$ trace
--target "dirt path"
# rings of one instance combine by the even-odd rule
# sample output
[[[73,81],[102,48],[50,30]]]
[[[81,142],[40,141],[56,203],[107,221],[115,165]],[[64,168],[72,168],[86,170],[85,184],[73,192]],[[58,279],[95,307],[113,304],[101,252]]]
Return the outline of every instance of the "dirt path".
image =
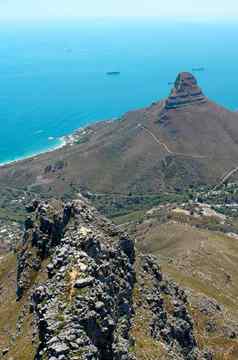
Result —
[[[152,136],[156,143],[157,143],[162,147],[164,147],[165,151],[170,154],[173,154],[173,152],[169,149],[167,145],[159,140],[151,131],[142,125],[140,124],[138,124],[138,128],[139,127],[145,130],[148,134]]]
[[[141,128],[150,135],[156,142],[158,144],[165,149],[165,150],[168,154],[173,155],[187,157],[197,159],[201,159],[210,158],[207,156],[197,155],[174,152],[171,150],[169,148],[164,142],[160,141],[160,139],[151,131],[147,128],[141,124],[137,124],[139,125],[137,126]],[[219,184],[216,185],[214,189],[218,188],[217,187],[225,182],[233,175],[237,172],[238,172],[238,166],[232,169],[227,172],[227,171],[223,174],[219,183]]]
[[[206,156],[198,155],[188,154],[184,153],[174,152],[171,150],[169,148],[166,143],[162,142],[154,133],[147,128],[141,124],[137,124],[139,125],[137,126],[141,128],[150,135],[155,141],[158,144],[165,149],[166,152],[171,155],[186,157],[198,159],[200,159],[209,158]]]

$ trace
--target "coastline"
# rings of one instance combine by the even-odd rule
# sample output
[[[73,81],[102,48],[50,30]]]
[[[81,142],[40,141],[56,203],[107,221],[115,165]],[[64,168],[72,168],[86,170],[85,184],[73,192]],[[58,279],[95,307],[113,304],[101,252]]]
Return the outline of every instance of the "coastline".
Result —
[[[60,149],[64,147],[72,142],[71,138],[73,137],[73,134],[69,135],[63,136],[59,138],[60,143],[57,145],[53,147],[40,151],[36,153],[31,154],[21,157],[18,158],[14,160],[10,160],[5,162],[0,163],[0,169],[6,166],[10,165],[15,164],[21,161],[32,159],[40,155],[46,154]]]
[[[53,147],[40,151],[36,153],[30,154],[26,156],[20,157],[14,160],[10,160],[2,163],[0,163],[0,169],[5,167],[11,165],[15,164],[21,161],[30,160],[35,158],[41,155],[47,154],[58,150],[63,148],[68,145],[71,146],[78,140],[83,136],[87,135],[90,130],[91,126],[94,126],[98,124],[109,124],[113,121],[117,120],[119,118],[115,117],[117,118],[106,120],[98,120],[91,124],[87,124],[84,126],[76,129],[71,133],[70,134],[59,137],[60,143],[57,145]]]

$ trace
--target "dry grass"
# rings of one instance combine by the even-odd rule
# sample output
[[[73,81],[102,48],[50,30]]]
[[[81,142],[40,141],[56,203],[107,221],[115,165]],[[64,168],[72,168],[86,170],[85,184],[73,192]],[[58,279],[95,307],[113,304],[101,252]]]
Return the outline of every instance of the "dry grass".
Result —
[[[230,326],[232,320],[238,320],[238,270],[237,266],[238,260],[238,241],[227,236],[223,233],[195,227],[196,223],[196,218],[192,223],[185,216],[181,217],[175,221],[170,219],[167,223],[160,224],[158,220],[149,225],[145,223],[137,226],[137,231],[136,235],[138,247],[143,249],[143,251],[151,252],[159,256],[163,274],[167,275],[181,286],[190,290],[190,294],[189,298],[191,305],[190,311],[194,320],[195,326],[195,333],[200,349],[209,348],[214,352],[214,360],[238,360],[238,340],[229,338],[224,331],[224,327]],[[202,297],[207,297],[221,305],[222,311],[218,311],[214,314],[210,313],[205,316],[200,310],[199,303]],[[206,331],[206,321],[215,319],[217,327],[213,334]],[[165,300],[165,306],[169,311],[171,304]],[[199,224],[206,223],[207,219],[199,220]]]
[[[31,315],[26,315],[22,325],[21,334],[17,336],[15,342],[12,337],[16,335],[16,327],[19,316],[22,312],[24,306],[27,302],[27,295],[20,302],[16,302],[16,296],[15,292],[16,288],[16,274],[15,270],[16,266],[16,260],[14,254],[8,254],[2,261],[0,265],[0,281],[2,288],[2,295],[0,298],[0,348],[9,347],[10,350],[8,356],[12,356],[15,360],[28,360],[33,359],[33,346],[31,341],[32,335],[31,323],[32,319]]]
[[[206,323],[209,318],[209,316],[202,314],[195,308],[191,306],[190,311],[193,318],[194,324],[194,329],[195,335],[199,348],[202,349],[209,347],[214,353],[214,360],[237,360],[238,356],[238,340],[234,339],[228,339],[223,336],[219,333],[219,326],[213,334],[208,335],[205,330]],[[217,325],[224,325],[224,319],[220,319],[220,321],[216,321]]]
[[[71,301],[73,296],[75,293],[75,287],[74,289],[75,282],[79,274],[79,271],[76,269],[72,269],[69,274],[69,291],[68,289],[69,293],[69,300]]]
[[[6,356],[6,360],[11,357],[15,360],[33,360],[37,343],[33,344],[32,341],[32,316],[29,312],[28,307],[24,307],[29,304],[29,293],[26,293],[20,301],[16,303],[16,258],[14,254],[9,254],[2,259],[0,265],[0,283],[1,287],[0,300],[0,349],[9,347],[9,352]],[[34,275],[34,282],[38,282],[45,281],[47,272],[41,271]],[[23,320],[20,333],[16,333],[18,317],[23,315]],[[43,267],[46,267],[47,261],[43,262]]]

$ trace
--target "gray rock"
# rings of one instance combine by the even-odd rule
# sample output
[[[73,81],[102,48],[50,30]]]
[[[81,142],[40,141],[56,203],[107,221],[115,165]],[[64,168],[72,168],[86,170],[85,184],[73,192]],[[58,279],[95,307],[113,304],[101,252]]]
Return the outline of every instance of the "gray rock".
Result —
[[[58,356],[67,352],[69,348],[65,343],[56,343],[50,346],[50,350],[52,351]]]
[[[86,287],[93,284],[94,280],[94,278],[90,276],[89,277],[78,279],[76,281],[74,285],[74,287],[79,289],[82,288]]]
[[[4,356],[9,352],[9,348],[4,348],[2,351],[2,355]]]
[[[96,311],[101,311],[104,307],[105,306],[103,302],[99,301],[97,303],[96,301],[95,307]]]

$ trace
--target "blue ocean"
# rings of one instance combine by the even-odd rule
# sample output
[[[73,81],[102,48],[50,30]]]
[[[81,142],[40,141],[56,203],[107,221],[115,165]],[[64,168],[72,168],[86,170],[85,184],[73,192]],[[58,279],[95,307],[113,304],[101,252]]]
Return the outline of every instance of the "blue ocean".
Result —
[[[72,22],[50,22],[21,24],[0,23],[0,163],[11,161],[54,148],[60,145],[62,136],[71,133],[76,129],[99,120],[115,118],[127,111],[145,106],[156,100],[166,97],[170,90],[169,82],[173,82],[180,71],[190,71],[197,67],[204,67],[205,71],[197,72],[196,75],[203,90],[213,100],[233,110],[238,109],[238,93],[237,89],[238,77],[238,49],[237,45],[238,31],[238,23],[216,23],[150,19],[125,20],[121,19],[85,19]],[[120,71],[120,75],[116,76],[105,75],[110,71]]]

